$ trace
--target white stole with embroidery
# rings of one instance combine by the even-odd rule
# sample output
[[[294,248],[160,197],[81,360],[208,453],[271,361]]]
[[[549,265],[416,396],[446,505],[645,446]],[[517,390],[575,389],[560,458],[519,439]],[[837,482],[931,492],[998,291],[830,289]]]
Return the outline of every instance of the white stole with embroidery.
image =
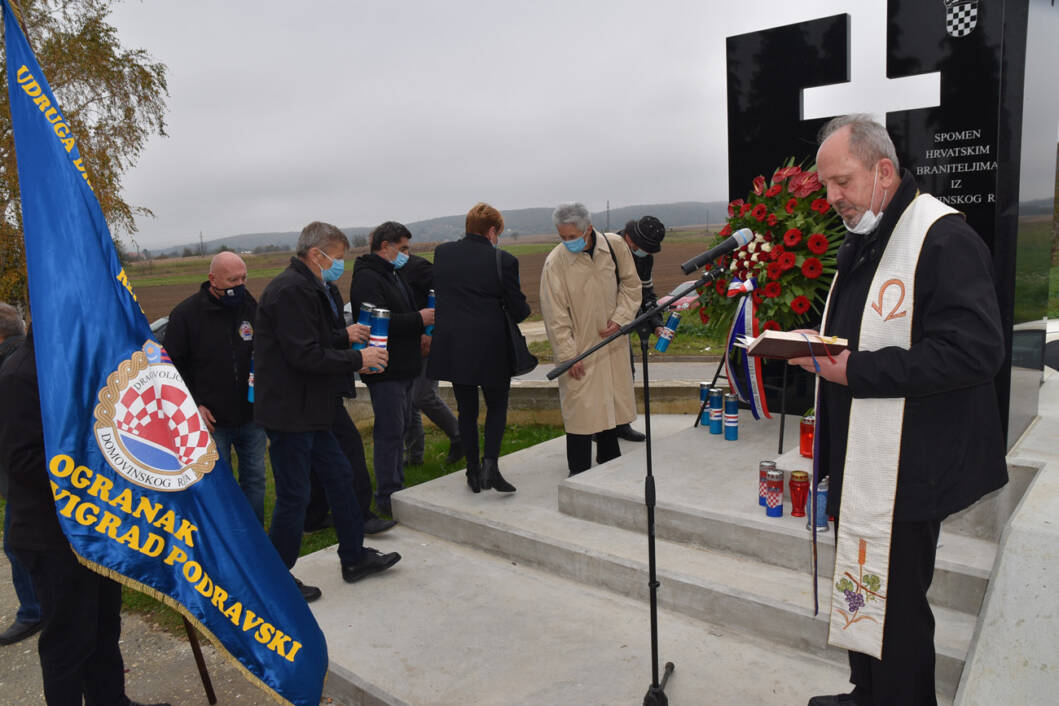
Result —
[[[905,398],[853,398],[851,407],[840,504],[840,525],[836,541],[835,568],[831,593],[829,644],[881,658],[888,586],[891,535],[897,484]],[[858,351],[872,351],[891,346],[910,348],[916,269],[925,234],[937,219],[957,211],[924,193],[913,200],[895,226],[872,281],[861,322]]]

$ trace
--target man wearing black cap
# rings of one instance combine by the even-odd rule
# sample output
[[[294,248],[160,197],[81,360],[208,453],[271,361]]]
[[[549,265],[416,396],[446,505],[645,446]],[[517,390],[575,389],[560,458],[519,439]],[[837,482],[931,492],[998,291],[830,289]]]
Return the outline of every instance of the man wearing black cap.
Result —
[[[620,232],[634,256],[634,264],[642,285],[642,302],[638,315],[654,307],[658,302],[653,286],[652,272],[653,268],[653,254],[660,252],[661,246],[666,230],[661,221],[654,216],[645,216],[638,220],[630,220]],[[649,336],[652,331],[658,335],[663,325],[662,316],[658,312],[645,322],[638,332],[642,336]],[[617,433],[620,438],[630,441],[640,442],[646,439],[644,434],[632,428],[630,424],[617,425]]]

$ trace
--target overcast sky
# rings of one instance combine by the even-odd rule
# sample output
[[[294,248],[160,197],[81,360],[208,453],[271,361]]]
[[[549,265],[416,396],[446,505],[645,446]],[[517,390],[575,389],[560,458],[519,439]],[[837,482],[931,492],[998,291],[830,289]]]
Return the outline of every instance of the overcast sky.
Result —
[[[127,200],[154,210],[156,219],[140,219],[139,247],[156,248],[240,233],[297,230],[312,219],[343,226],[371,226],[388,219],[409,221],[464,212],[481,199],[503,210],[582,200],[593,210],[642,203],[726,199],[725,37],[847,11],[850,3],[837,0],[759,0],[751,7],[726,0],[660,0],[632,3],[598,0],[350,2],[346,0],[129,1],[117,5],[112,18],[124,46],[145,48],[169,67],[168,138],[153,138],[125,180]],[[853,18],[854,39],[885,18],[885,0],[863,0]]]

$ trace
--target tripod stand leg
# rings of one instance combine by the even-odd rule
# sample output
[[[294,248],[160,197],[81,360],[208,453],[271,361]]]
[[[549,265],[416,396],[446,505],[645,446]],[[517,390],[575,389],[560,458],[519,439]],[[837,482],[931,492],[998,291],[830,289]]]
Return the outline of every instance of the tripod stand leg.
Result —
[[[210,677],[193,627],[187,619],[183,617],[183,622],[203,686],[208,703],[212,706],[216,704],[217,700]]]

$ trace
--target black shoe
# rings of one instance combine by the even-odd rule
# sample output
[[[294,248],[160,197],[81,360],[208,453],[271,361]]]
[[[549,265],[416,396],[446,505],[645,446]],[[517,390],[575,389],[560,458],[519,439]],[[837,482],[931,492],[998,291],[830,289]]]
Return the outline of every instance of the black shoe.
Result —
[[[321,597],[322,592],[318,587],[307,585],[292,575],[292,577],[306,602],[310,603]]]
[[[488,478],[488,486],[483,482],[483,487],[487,487],[506,493],[515,492],[516,488],[503,478],[499,471],[497,459],[483,459],[482,466],[482,478]]]
[[[333,520],[329,513],[318,519],[306,519],[304,526],[304,532],[314,532],[329,528],[334,526]]]
[[[481,471],[480,464],[475,460],[467,459],[467,463],[466,474],[467,484],[474,493],[478,493],[482,490],[481,481]]]
[[[400,553],[393,552],[384,554],[374,549],[367,547],[363,547],[361,560],[355,565],[345,565],[341,567],[343,579],[350,583],[355,582],[369,575],[381,572],[391,567],[401,559]]]
[[[455,439],[450,441],[450,445],[448,454],[444,461],[445,464],[453,464],[464,458],[465,454],[460,439]]]
[[[646,440],[646,435],[632,428],[630,424],[621,424],[616,427],[616,432],[618,437],[625,440],[635,442],[642,442]]]
[[[0,645],[8,645],[16,643],[29,637],[37,633],[41,628],[41,622],[29,623],[23,622],[16,619],[3,633],[0,633]]]
[[[170,702],[160,702],[147,704],[136,701],[130,700],[126,700],[126,706],[171,706]]]
[[[829,695],[811,697],[807,706],[855,706],[859,703],[856,697],[852,692],[847,694]]]
[[[387,520],[370,514],[364,521],[364,534],[371,535],[379,534],[393,528],[397,524],[396,520],[391,519]]]
[[[382,514],[393,518],[392,506],[389,498],[384,499],[376,499],[376,508]]]

